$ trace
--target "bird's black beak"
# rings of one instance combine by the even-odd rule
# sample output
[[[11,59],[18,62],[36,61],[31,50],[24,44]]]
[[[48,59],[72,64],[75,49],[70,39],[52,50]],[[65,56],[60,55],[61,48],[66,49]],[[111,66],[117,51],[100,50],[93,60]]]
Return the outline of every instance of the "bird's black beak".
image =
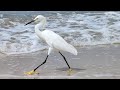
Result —
[[[25,26],[35,21],[36,20],[33,20],[25,24]]]

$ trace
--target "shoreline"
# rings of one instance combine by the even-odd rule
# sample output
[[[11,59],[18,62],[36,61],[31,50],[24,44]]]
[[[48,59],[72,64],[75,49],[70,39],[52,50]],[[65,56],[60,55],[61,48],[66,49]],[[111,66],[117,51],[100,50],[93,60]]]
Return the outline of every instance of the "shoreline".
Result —
[[[23,73],[31,70],[43,62],[47,54],[47,50],[39,51],[31,53],[20,54],[12,55],[0,55],[1,58],[0,63],[0,78],[15,79],[13,78],[24,79],[73,79],[97,79],[119,79],[120,77],[120,69],[119,71],[120,65],[120,45],[102,45],[98,47],[77,47],[78,53],[78,55],[76,56],[66,52],[62,52],[62,53],[66,58],[68,62],[72,68],[73,72],[71,76],[68,76],[66,70],[68,70],[68,68],[62,57],[61,58],[60,54],[55,51],[56,52],[52,52],[47,61],[45,65],[41,66],[37,71],[40,73],[39,75],[27,76]]]

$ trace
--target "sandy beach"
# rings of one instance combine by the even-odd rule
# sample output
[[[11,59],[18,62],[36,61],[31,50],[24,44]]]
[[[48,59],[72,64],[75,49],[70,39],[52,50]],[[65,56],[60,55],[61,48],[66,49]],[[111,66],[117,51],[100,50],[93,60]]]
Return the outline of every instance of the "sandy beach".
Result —
[[[46,56],[47,52],[47,50],[39,51],[31,53],[14,55],[5,55],[1,53],[0,56],[0,79],[120,79],[120,46],[118,45],[102,45],[100,46],[89,47],[87,46],[81,47],[77,47],[78,53],[78,55],[76,56],[66,52],[62,52],[66,57],[68,62],[72,68],[73,71],[70,76],[68,76],[66,70],[67,72],[68,68],[65,62],[61,56],[60,55],[60,54],[55,51],[56,52],[52,52],[48,59],[48,60],[45,65],[42,66],[36,71],[39,72],[39,75],[35,75],[29,76],[24,75],[24,71],[25,72],[32,70],[37,66],[43,62]]]

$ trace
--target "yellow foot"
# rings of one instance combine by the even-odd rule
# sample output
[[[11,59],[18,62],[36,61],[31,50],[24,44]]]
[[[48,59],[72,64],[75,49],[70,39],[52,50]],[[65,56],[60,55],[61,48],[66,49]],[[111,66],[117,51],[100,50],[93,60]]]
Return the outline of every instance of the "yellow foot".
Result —
[[[39,74],[39,73],[33,70],[32,71],[26,72],[23,74],[28,75]]]
[[[67,71],[67,74],[68,76],[72,75],[73,71],[74,70],[70,69]]]

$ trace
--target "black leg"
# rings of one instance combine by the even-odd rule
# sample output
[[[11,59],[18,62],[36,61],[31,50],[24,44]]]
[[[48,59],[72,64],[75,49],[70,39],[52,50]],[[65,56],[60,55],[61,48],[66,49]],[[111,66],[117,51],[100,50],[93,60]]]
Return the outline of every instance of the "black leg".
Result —
[[[67,61],[65,57],[65,55],[64,57],[60,51],[59,53],[61,54],[69,68],[70,70],[70,66]]]
[[[41,66],[46,63],[47,59],[49,55],[48,54],[44,62],[35,68],[34,71],[35,71]]]

